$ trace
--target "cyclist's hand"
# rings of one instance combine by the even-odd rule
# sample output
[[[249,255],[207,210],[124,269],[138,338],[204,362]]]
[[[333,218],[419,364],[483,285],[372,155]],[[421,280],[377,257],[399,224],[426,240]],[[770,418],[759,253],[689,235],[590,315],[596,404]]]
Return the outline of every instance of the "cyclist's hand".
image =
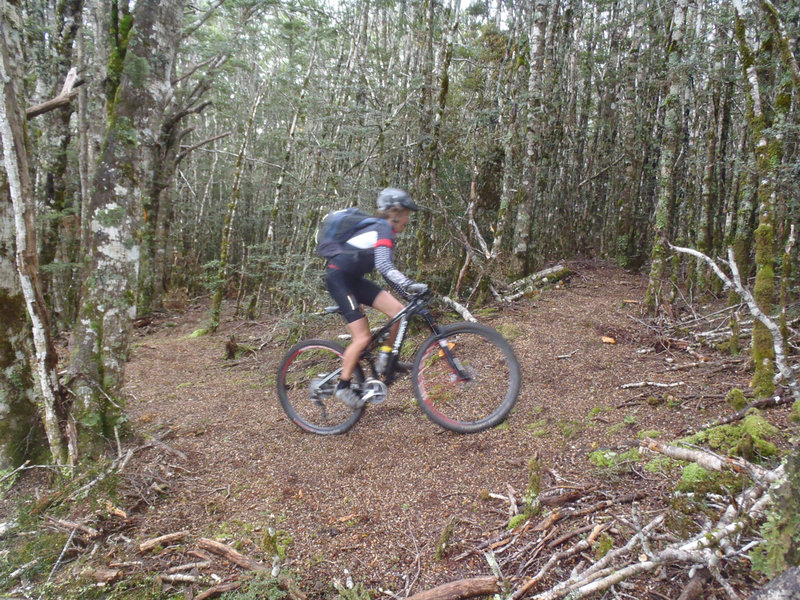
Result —
[[[408,285],[405,289],[407,293],[416,295],[417,294],[421,295],[427,293],[429,289],[427,284],[423,283],[413,283]]]

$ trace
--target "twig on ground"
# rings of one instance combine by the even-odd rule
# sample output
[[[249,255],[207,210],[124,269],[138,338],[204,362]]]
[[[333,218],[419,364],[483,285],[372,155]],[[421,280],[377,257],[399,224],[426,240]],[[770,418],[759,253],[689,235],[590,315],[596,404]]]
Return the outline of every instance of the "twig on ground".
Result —
[[[644,387],[649,386],[649,387],[670,388],[685,385],[685,382],[664,383],[647,381],[643,381],[641,382],[629,383],[620,385],[620,389],[627,389]]]
[[[72,544],[72,541],[78,528],[76,526],[71,532],[57,560],[53,566],[45,582],[44,586],[46,587],[53,575],[60,565],[65,555],[69,548]]]

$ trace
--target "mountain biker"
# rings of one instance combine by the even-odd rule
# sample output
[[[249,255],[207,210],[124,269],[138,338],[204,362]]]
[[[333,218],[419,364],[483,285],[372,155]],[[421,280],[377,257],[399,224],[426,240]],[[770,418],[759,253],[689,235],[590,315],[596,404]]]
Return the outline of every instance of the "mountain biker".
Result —
[[[418,207],[407,192],[394,188],[386,188],[380,192],[376,200],[377,220],[355,231],[344,245],[345,251],[331,258],[326,269],[325,280],[328,291],[343,313],[352,340],[342,356],[342,370],[335,396],[353,410],[363,404],[360,396],[351,386],[352,376],[361,354],[370,342],[371,336],[367,319],[360,308],[361,304],[371,306],[392,318],[405,306],[390,293],[371,280],[366,279],[365,275],[377,269],[393,290],[405,298],[410,294],[427,292],[427,285],[414,282],[395,267],[392,260],[395,236],[405,229],[410,219],[410,211],[417,211]],[[391,345],[394,341],[399,324],[395,324],[385,344]]]

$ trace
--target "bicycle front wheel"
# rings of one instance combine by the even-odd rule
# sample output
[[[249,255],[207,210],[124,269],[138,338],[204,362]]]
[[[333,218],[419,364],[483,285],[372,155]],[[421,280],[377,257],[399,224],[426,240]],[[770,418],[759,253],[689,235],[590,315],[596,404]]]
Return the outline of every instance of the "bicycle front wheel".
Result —
[[[521,383],[521,373],[518,361],[509,343],[494,329],[475,323],[461,323],[443,327],[443,338],[429,337],[417,352],[412,369],[414,392],[421,408],[432,421],[446,429],[461,433],[473,433],[495,426],[506,418],[516,402]]]
[[[356,423],[363,413],[363,407],[353,410],[333,396],[338,382],[344,348],[338,344],[325,340],[307,340],[298,343],[288,351],[279,368],[277,378],[277,390],[283,409],[293,422],[306,431],[323,435],[334,435],[346,432]],[[363,382],[363,374],[359,366],[353,374],[353,383]]]

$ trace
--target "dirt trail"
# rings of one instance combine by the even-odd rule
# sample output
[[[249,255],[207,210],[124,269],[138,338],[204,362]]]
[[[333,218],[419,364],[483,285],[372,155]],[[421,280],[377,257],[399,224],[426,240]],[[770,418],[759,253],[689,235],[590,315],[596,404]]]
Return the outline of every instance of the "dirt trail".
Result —
[[[725,410],[720,397],[733,386],[746,386],[746,374],[734,371],[666,371],[668,357],[676,364],[694,362],[690,355],[652,352],[654,337],[638,320],[646,279],[603,265],[581,264],[569,283],[480,317],[482,321],[501,330],[511,340],[524,370],[520,400],[506,425],[483,433],[463,437],[439,429],[415,407],[409,383],[394,385],[385,404],[371,407],[348,435],[326,438],[302,433],[282,412],[274,388],[274,371],[286,348],[276,321],[254,323],[226,320],[215,335],[189,338],[207,316],[201,308],[170,317],[136,337],[127,373],[131,415],[138,428],[162,437],[168,448],[156,446],[139,457],[149,468],[128,481],[151,506],[139,502],[135,527],[126,534],[140,540],[188,528],[194,537],[209,536],[237,543],[243,553],[269,563],[270,544],[263,541],[271,527],[279,544],[285,546],[285,565],[304,575],[301,585],[308,594],[330,592],[332,578],[345,579],[345,570],[368,589],[402,591],[414,580],[413,592],[458,578],[490,572],[480,552],[457,560],[458,555],[505,528],[509,518],[509,504],[488,495],[524,491],[530,457],[537,451],[546,470],[545,485],[598,486],[608,498],[618,497],[635,489],[648,492],[646,504],[659,503],[673,483],[664,476],[624,469],[609,480],[587,460],[594,449],[634,444],[639,430],[659,430],[664,440]],[[679,409],[645,403],[641,389],[621,389],[621,384],[643,381],[686,382],[670,392],[684,401]],[[269,341],[255,356],[225,362],[223,344],[234,332],[240,344],[256,346]],[[435,558],[436,547],[449,522],[453,524],[451,546],[440,561]],[[342,331],[341,322],[331,317],[315,335],[334,336]],[[144,489],[149,477],[162,483],[158,497]]]

